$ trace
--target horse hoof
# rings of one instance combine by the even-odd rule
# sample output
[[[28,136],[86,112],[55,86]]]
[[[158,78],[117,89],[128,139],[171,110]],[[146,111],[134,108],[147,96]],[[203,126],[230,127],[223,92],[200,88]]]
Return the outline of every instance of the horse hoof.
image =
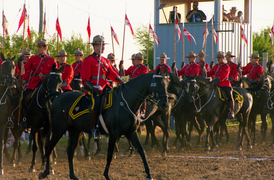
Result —
[[[40,173],[39,175],[39,179],[42,179],[47,177],[48,176],[43,173]]]
[[[113,159],[116,159],[118,157],[115,155],[113,155]]]
[[[270,147],[274,147],[274,143],[272,143],[271,142]]]
[[[33,168],[31,168],[30,167],[29,172],[35,172],[37,171]]]
[[[57,161],[55,160],[53,160],[52,164],[56,165],[57,163]]]
[[[84,158],[89,161],[90,160],[92,159],[90,158],[92,157],[88,156]]]
[[[236,150],[241,151],[242,149],[242,147],[240,146],[236,148],[238,149]]]
[[[214,147],[209,150],[212,152],[214,152],[215,151],[215,147]]]
[[[129,154],[128,157],[133,157],[133,154]]]
[[[252,149],[252,145],[248,145],[247,147],[248,149]]]
[[[11,163],[11,165],[14,169],[16,166],[16,164],[15,163]]]
[[[166,152],[163,152],[162,155],[164,158],[166,156]]]
[[[51,175],[54,175],[55,173],[53,169],[51,169],[50,172]]]
[[[216,144],[214,147],[217,148],[220,146]]]
[[[205,150],[205,151],[209,151],[210,149],[210,147],[206,147]]]
[[[153,178],[146,178],[146,180],[153,180]]]
[[[0,169],[0,175],[4,175],[4,169]]]

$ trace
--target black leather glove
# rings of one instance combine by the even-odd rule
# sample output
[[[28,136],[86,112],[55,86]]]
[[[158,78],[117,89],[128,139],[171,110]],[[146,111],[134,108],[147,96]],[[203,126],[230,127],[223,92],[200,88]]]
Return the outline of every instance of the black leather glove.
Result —
[[[121,60],[119,64],[119,70],[122,71],[123,71],[123,62],[125,61]]]
[[[174,74],[176,71],[176,64],[177,63],[173,62],[171,68]]]
[[[212,69],[214,65],[214,61],[211,61],[210,64],[210,69]]]
[[[181,68],[182,70],[185,65],[185,62],[182,62],[181,64]]]
[[[242,68],[241,64],[238,64],[237,67],[238,70],[242,69]]]
[[[126,83],[122,78],[118,77],[115,79],[121,84],[126,84]]]
[[[211,81],[209,82],[212,84],[218,83],[221,82],[219,78],[216,78]]]

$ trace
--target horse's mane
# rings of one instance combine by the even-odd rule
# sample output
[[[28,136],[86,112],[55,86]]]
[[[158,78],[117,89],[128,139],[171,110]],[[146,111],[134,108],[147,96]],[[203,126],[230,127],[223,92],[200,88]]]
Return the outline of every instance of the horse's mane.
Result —
[[[257,91],[261,89],[265,84],[265,82],[266,74],[259,76],[259,82],[255,85],[257,86],[246,88],[246,90],[251,91]]]
[[[182,87],[181,83],[178,78],[177,76],[172,73],[168,73],[168,74],[170,77],[170,82],[168,87],[168,91],[171,93],[179,93],[177,92],[181,91]]]

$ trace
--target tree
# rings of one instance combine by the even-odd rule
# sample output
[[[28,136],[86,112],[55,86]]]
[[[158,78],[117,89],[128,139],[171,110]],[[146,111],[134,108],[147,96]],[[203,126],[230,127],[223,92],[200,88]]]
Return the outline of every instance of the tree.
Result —
[[[263,30],[259,33],[253,33],[253,51],[259,53],[260,57],[262,57],[264,52],[268,52],[269,61],[273,55],[273,51],[271,49],[271,40],[269,35],[270,29],[270,27],[269,27]]]
[[[144,25],[142,25],[136,29],[136,32],[134,38],[136,40],[136,44],[140,46],[140,50],[144,57],[144,60],[148,59],[147,58],[147,54],[148,38],[148,27]],[[149,48],[149,53],[148,64],[150,69],[154,68],[153,67],[154,48],[154,40],[152,35],[150,35]],[[147,63],[146,62],[146,61],[143,62]]]

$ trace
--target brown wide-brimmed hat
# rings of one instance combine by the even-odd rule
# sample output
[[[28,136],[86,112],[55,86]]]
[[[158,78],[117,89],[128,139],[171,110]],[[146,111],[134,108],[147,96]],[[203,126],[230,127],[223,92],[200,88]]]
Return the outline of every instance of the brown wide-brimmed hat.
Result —
[[[68,55],[65,50],[61,49],[63,50],[60,50],[58,55],[54,56],[57,57],[62,57],[63,56],[70,57],[72,55]]]
[[[231,10],[233,10],[237,11],[237,8],[235,7],[231,7],[230,11]]]
[[[205,52],[202,50],[201,49],[198,53],[198,56],[205,56]]]
[[[187,58],[194,57],[197,57],[195,53],[192,51],[191,51],[187,54],[189,55],[185,57]]]
[[[137,59],[135,58],[136,54],[132,54],[131,58],[129,59],[132,60]]]
[[[167,57],[168,56],[164,53],[162,53],[159,58],[158,56],[156,59],[169,59],[171,58]]]
[[[232,55],[232,52],[228,51],[225,56],[228,57],[237,57],[234,55]]]
[[[254,54],[253,52],[249,58],[261,59],[262,58],[258,56],[260,55],[256,52],[254,52]]]
[[[43,38],[39,39],[38,38],[37,45],[38,46],[44,46],[48,45],[47,40]]]
[[[26,56],[32,56],[34,54],[32,54],[30,49],[28,48],[24,48],[24,50],[23,55]],[[17,54],[21,56],[23,54],[21,53]]]
[[[96,44],[101,44],[102,38],[103,40],[103,44],[107,44],[109,43],[105,43],[105,38],[100,35],[96,35],[96,37],[95,35],[91,44],[95,45]]]
[[[225,56],[224,52],[220,51],[218,52],[217,53],[216,58],[224,58]]]
[[[83,50],[79,48],[78,47],[75,51],[75,55],[83,55]]]
[[[143,60],[143,56],[142,53],[138,52],[140,53],[138,53],[135,55],[135,59],[142,60]]]
[[[112,60],[118,60],[116,59],[115,59],[115,55],[113,53],[109,53],[107,57],[107,59]]]

